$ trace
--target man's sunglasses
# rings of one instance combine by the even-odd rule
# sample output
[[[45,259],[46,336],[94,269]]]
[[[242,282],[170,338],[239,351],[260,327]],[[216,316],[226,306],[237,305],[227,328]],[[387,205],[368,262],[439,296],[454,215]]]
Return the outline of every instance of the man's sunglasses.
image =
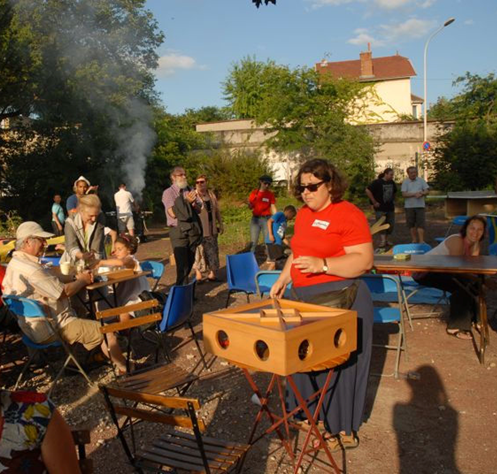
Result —
[[[197,179],[196,184],[203,184],[207,181],[203,180],[198,180]]]
[[[321,185],[325,183],[325,181],[322,181],[320,182],[307,185],[298,185],[296,188],[298,192],[299,193],[303,193],[306,189],[310,192],[316,192]]]

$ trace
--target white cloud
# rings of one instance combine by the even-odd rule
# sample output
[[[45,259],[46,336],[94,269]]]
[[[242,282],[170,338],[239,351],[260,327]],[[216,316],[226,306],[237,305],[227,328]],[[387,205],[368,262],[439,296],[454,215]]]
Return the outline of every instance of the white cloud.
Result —
[[[421,38],[427,35],[438,23],[434,20],[423,20],[412,18],[400,24],[386,24],[380,25],[381,36],[385,38],[386,41],[391,42],[397,42],[405,40]]]
[[[434,3],[435,5],[436,0],[426,0],[419,3],[418,4],[421,8],[425,9],[431,7]]]
[[[369,30],[362,28],[354,30],[355,36],[347,41],[349,43],[355,45],[365,45],[370,43],[374,46],[380,47],[384,45],[382,41],[373,37],[368,31]]]
[[[394,47],[403,42],[411,39],[415,39],[425,37],[438,23],[434,20],[423,20],[412,18],[402,23],[382,24],[370,29],[361,28],[353,30],[354,36],[348,40],[348,43],[356,45],[366,45],[368,42],[377,47],[388,46]]]
[[[465,20],[464,23],[466,25],[474,25],[474,23],[475,23],[473,19],[467,19],[469,20]]]
[[[314,9],[320,8],[326,6],[337,6],[345,4],[356,3],[358,2],[363,3],[369,0],[305,0],[310,3],[311,3],[311,8]]]
[[[368,4],[374,7],[378,7],[385,10],[395,10],[410,6],[417,7],[425,9],[431,7],[437,0],[305,0],[311,4],[312,9],[315,9],[327,6],[337,6],[354,3]]]
[[[160,57],[158,61],[158,67],[155,74],[159,77],[164,77],[173,75],[178,70],[183,70],[198,69],[202,67],[197,64],[194,58],[184,55],[179,54],[175,52],[172,52],[167,54]]]
[[[403,7],[412,2],[412,0],[376,0],[375,3],[381,8],[391,10]]]

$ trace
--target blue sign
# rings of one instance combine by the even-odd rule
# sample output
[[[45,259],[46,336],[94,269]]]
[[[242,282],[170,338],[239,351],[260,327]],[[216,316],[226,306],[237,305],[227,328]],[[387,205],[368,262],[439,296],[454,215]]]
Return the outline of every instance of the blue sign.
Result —
[[[430,151],[431,147],[430,143],[428,141],[424,141],[422,146],[424,151]]]

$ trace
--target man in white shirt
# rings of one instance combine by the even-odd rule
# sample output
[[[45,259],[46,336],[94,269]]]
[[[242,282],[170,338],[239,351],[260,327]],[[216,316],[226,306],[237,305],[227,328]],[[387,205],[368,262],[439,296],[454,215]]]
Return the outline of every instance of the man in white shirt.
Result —
[[[129,235],[134,236],[135,234],[135,226],[133,216],[133,211],[136,207],[132,194],[126,190],[126,186],[123,182],[119,187],[119,191],[115,193],[114,198],[116,206],[117,217],[119,233],[125,233],[128,229]]]
[[[418,172],[416,167],[412,166],[407,169],[408,178],[403,181],[401,188],[402,194],[405,199],[404,205],[406,216],[406,223],[410,231],[413,243],[424,243],[425,213],[425,197],[429,191],[428,185],[422,178],[418,177]]]

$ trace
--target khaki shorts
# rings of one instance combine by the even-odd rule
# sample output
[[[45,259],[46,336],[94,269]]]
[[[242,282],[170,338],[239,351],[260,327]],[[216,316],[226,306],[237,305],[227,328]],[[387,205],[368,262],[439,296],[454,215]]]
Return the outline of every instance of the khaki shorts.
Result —
[[[72,321],[59,329],[60,334],[63,339],[70,344],[79,343],[81,344],[89,351],[101,345],[103,341],[104,337],[100,330],[100,322],[79,318]]]
[[[118,228],[120,233],[124,233],[127,230],[134,230],[135,226],[134,220],[133,216],[123,216],[118,218]]]

